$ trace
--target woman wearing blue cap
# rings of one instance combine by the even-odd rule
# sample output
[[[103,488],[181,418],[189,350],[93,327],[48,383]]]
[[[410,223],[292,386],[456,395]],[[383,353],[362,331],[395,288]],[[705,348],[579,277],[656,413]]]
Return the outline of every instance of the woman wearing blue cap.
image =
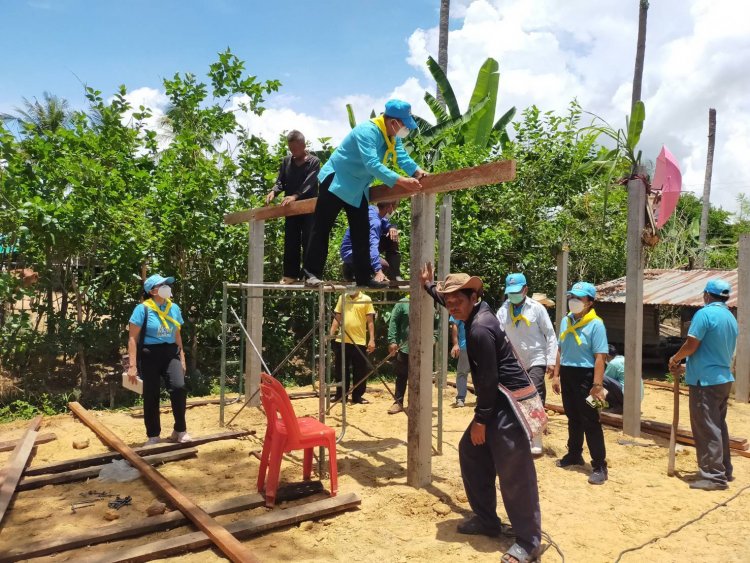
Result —
[[[596,288],[588,282],[576,282],[568,293],[568,308],[570,312],[561,322],[558,353],[552,383],[554,392],[562,395],[563,406],[568,420],[568,452],[555,464],[562,468],[585,464],[582,456],[584,435],[592,458],[592,471],[587,482],[602,485],[608,478],[604,437],[598,410],[587,401],[590,397],[604,401],[603,382],[606,358],[609,350],[604,322],[597,316],[593,307],[596,295]]]
[[[144,283],[145,302],[136,306],[129,320],[129,333],[128,350],[130,358],[137,358],[137,362],[131,362],[128,372],[131,383],[135,383],[139,372],[143,381],[144,420],[148,439],[145,445],[159,444],[161,431],[159,406],[160,400],[160,380],[163,379],[170,396],[172,410],[175,422],[170,441],[179,442],[190,442],[191,438],[186,431],[185,415],[187,394],[184,377],[186,366],[180,328],[184,322],[179,306],[171,301],[172,292],[170,284],[174,283],[174,278],[156,274],[149,277]]]
[[[306,284],[313,286],[320,286],[327,258],[330,233],[340,212],[344,210],[347,216],[350,230],[354,275],[357,285],[378,288],[388,286],[385,275],[381,270],[375,276],[370,259],[369,236],[370,232],[368,204],[370,183],[376,178],[389,187],[396,186],[414,192],[421,190],[420,180],[425,174],[406,152],[400,140],[418,126],[411,114],[411,105],[400,100],[390,100],[386,103],[384,114],[358,125],[346,136],[319,173],[320,188],[313,220],[313,226],[304,261]],[[387,165],[400,168],[412,177],[402,177]]]

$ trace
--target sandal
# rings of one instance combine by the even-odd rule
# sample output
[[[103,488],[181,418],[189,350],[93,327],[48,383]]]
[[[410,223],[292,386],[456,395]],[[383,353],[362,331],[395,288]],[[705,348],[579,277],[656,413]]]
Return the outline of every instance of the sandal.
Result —
[[[541,545],[531,554],[515,542],[502,557],[501,560],[502,563],[513,563],[513,560],[519,563],[528,563],[542,560],[541,556],[547,548],[547,545]]]

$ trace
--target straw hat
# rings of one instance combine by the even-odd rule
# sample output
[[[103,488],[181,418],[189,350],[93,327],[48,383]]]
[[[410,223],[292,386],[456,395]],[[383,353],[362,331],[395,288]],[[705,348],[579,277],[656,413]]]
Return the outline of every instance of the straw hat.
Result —
[[[437,282],[436,287],[437,293],[443,294],[452,293],[464,289],[471,289],[475,291],[481,296],[483,289],[483,282],[478,276],[470,276],[465,273],[453,273],[447,275],[445,281],[441,282]]]
[[[535,293],[531,296],[533,300],[538,302],[546,307],[555,307],[555,303],[552,299],[548,298],[546,294],[542,293]]]

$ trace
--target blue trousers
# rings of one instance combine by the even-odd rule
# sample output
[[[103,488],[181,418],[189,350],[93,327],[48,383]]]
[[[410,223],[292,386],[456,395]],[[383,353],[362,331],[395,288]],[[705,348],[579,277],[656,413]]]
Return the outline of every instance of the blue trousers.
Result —
[[[484,444],[476,446],[472,444],[470,436],[471,424],[459,442],[459,458],[462,478],[469,503],[474,513],[489,527],[497,527],[501,524],[497,512],[496,479],[500,478],[500,490],[504,506],[516,535],[516,542],[529,553],[539,547],[541,540],[541,518],[537,478],[528,438],[507,403],[507,399],[500,397],[501,408],[493,421],[486,428],[486,440]]]

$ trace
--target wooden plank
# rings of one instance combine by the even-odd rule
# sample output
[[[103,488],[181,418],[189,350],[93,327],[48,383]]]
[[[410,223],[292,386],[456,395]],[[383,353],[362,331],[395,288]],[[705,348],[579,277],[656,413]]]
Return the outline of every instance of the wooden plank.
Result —
[[[34,444],[36,446],[43,444],[48,443],[57,439],[56,433],[44,433],[42,434],[37,434]],[[21,440],[12,440],[0,442],[0,452],[4,452],[13,450],[19,442]]]
[[[562,319],[567,313],[567,299],[569,263],[569,248],[568,244],[564,244],[557,256],[557,283],[555,309],[556,315],[556,321],[555,328],[559,332]]]
[[[640,385],[642,377],[643,317],[643,282],[644,276],[642,235],[645,223],[646,195],[646,188],[640,177],[628,181],[627,262],[626,266],[625,341],[625,384],[623,409],[624,413],[624,433],[636,437],[640,435],[641,400]],[[645,176],[645,169],[639,167],[635,172],[640,176]]]
[[[750,234],[742,234],[739,240],[738,263],[738,277],[737,288],[731,289],[737,292],[738,299],[737,312],[738,326],[739,330],[735,363],[735,401],[742,403],[750,402]]]
[[[412,221],[410,263],[411,278],[410,289],[409,322],[408,407],[407,484],[419,488],[426,486],[431,482],[432,431],[432,386],[434,303],[431,297],[424,291],[418,274],[426,262],[433,262],[435,251],[435,196],[421,194],[412,199]]]
[[[423,187],[420,194],[435,194],[487,185],[497,184],[515,179],[516,169],[515,161],[498,161],[477,166],[428,176],[419,181]],[[269,206],[232,213],[225,215],[224,222],[231,225],[251,221],[264,220],[313,213],[318,198],[312,198],[306,200],[295,202],[285,206]],[[416,194],[402,188],[389,188],[384,185],[370,188],[370,203],[395,199],[412,197]]]
[[[60,472],[108,463],[113,460],[122,458],[121,454],[114,452],[101,453],[80,458],[36,466],[27,469],[23,474],[27,477]],[[175,443],[167,442],[149,446],[134,448],[135,452],[142,456],[155,454],[189,448],[207,443],[221,440],[234,439],[254,434],[256,431],[230,431],[193,438],[191,442],[183,443]]]
[[[142,476],[168,497],[171,503],[175,506],[209,537],[212,542],[231,560],[236,563],[243,562],[257,562],[258,560],[250,551],[185,495],[178,490],[173,484],[147,463],[118,437],[95,418],[77,402],[71,402],[68,406],[75,415],[85,424],[102,440],[112,448],[118,451],[136,468],[141,472]]]
[[[671,477],[674,476],[675,470],[676,442],[677,433],[679,426],[680,391],[680,379],[679,375],[675,375],[673,385],[673,419],[670,431],[670,438],[667,475]]]
[[[264,259],[264,221],[260,220],[250,222],[249,233],[248,276],[248,283],[255,284],[263,283]],[[263,329],[263,289],[253,288],[247,290],[247,307],[246,329],[259,351],[263,350],[262,343]],[[245,362],[245,400],[249,400],[249,406],[258,406],[260,402],[259,386],[262,367],[262,362],[251,345],[243,339],[245,350],[244,354]]]
[[[178,511],[173,511],[160,515],[146,518],[137,522],[124,522],[98,527],[73,536],[43,540],[20,546],[17,542],[0,555],[0,563],[8,563],[42,556],[106,542],[110,542],[170,529],[189,524],[188,519]],[[265,497],[261,494],[256,493],[236,497],[207,504],[203,508],[210,516],[217,516],[265,506]],[[315,494],[325,492],[321,481],[309,481],[280,487],[277,494],[277,504],[284,501],[296,500]]]
[[[28,462],[35,444],[38,429],[41,424],[42,416],[37,416],[30,423],[24,435],[18,442],[7,464],[3,469],[3,478],[0,484],[0,522],[1,522],[10,504],[22,474]]]
[[[86,467],[58,473],[33,476],[23,478],[18,485],[17,490],[22,491],[37,489],[49,485],[75,482],[97,477],[101,470],[106,464],[101,465]],[[193,448],[176,450],[147,456],[142,458],[148,465],[158,465],[163,463],[185,459],[197,455],[197,449]]]
[[[237,521],[228,525],[226,529],[239,538],[246,538],[267,531],[289,526],[307,520],[318,518],[352,509],[362,504],[360,498],[354,492],[330,498],[303,504],[283,510],[272,510],[265,514],[251,518]],[[202,531],[153,542],[129,549],[119,549],[104,556],[96,556],[77,561],[84,563],[132,563],[149,561],[209,547],[211,542]]]

